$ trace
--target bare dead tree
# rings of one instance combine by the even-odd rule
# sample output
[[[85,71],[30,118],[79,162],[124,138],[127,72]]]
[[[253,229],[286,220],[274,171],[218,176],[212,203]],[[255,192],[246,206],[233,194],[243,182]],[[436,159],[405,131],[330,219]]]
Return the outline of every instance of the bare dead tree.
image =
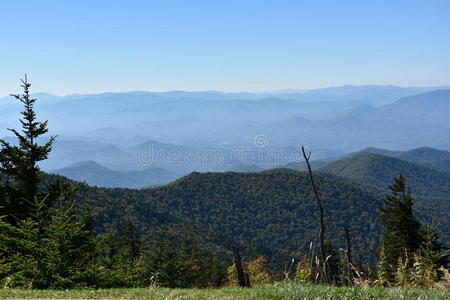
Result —
[[[249,275],[245,273],[243,267],[242,263],[242,259],[240,255],[236,246],[232,245],[231,247],[233,256],[233,261],[236,269],[237,275],[238,283],[240,287],[248,287],[252,286],[250,284]]]
[[[317,186],[313,176],[310,161],[311,152],[310,151],[307,155],[304,146],[302,146],[302,150],[303,156],[307,165],[307,167],[311,184],[319,211],[319,216],[320,230],[319,234],[320,244],[321,255],[324,262],[326,259],[326,253],[324,245],[325,230],[324,221],[324,212],[321,200],[319,194],[318,190],[318,186]]]
[[[351,242],[350,238],[349,231],[346,227],[344,230],[345,230],[346,243],[347,249],[346,248],[347,259],[347,263],[350,265],[354,264],[352,263],[351,246]]]
[[[307,165],[310,181],[319,211],[319,218],[320,230],[319,234],[320,246],[321,257],[324,264],[326,264],[327,258],[325,247],[325,235],[324,216],[324,212],[321,200],[319,194],[319,190],[317,185],[314,179],[310,162],[311,152],[307,154],[305,150],[304,146],[302,146],[302,150],[303,156]],[[325,272],[324,276],[326,281],[329,282],[328,277],[327,270],[328,268],[324,267]]]

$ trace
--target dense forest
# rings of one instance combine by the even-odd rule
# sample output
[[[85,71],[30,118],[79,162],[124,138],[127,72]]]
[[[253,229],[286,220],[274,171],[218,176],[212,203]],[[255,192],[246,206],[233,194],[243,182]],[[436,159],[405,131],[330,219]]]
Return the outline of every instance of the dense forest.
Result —
[[[387,187],[398,174],[403,174],[408,180],[408,182],[415,199],[415,210],[417,215],[424,221],[428,222],[437,221],[441,226],[441,232],[446,242],[450,241],[450,233],[447,224],[450,217],[449,200],[450,202],[450,173],[436,170],[419,164],[393,157],[377,154],[366,154],[346,158],[328,164],[318,169],[319,172],[323,172],[327,174],[332,174],[347,179],[375,195],[379,198],[383,196],[386,192]]]
[[[228,249],[231,242],[240,243],[246,250],[247,254],[264,255],[272,262],[282,266],[283,262],[297,256],[308,249],[310,243],[317,237],[317,215],[307,174],[285,169],[281,169],[255,173],[193,173],[168,185],[158,188],[137,190],[127,189],[110,189],[87,187],[81,190],[79,204],[91,207],[95,223],[103,231],[119,227],[126,218],[132,218],[138,233],[146,238],[151,237],[155,229],[177,226],[187,228],[204,237],[224,250]],[[374,252],[367,252],[366,249],[378,249],[381,226],[377,216],[382,203],[372,195],[345,181],[334,178],[318,177],[321,181],[321,192],[327,211],[327,221],[330,239],[337,247],[344,247],[344,228],[348,228],[352,233],[355,249],[367,258],[373,258]]]
[[[10,130],[20,142],[16,145],[0,139],[0,283],[2,287],[45,288],[164,286],[173,287],[199,287],[233,285],[267,284],[277,280],[345,285],[391,285],[430,287],[442,282],[447,277],[448,251],[444,243],[448,241],[448,200],[450,175],[396,158],[375,154],[354,156],[325,165],[313,174],[307,155],[303,151],[308,172],[278,169],[260,172],[193,173],[162,187],[143,189],[112,189],[87,186],[56,175],[46,174],[39,169],[39,162],[46,160],[56,137],[52,137],[42,145],[36,142],[40,136],[47,134],[47,122],[39,122],[34,109],[35,100],[29,94],[30,82],[22,80],[23,94],[13,96],[24,105],[21,121],[22,131]],[[440,240],[439,228],[426,222],[432,219],[443,222],[444,239]],[[324,217],[324,223],[319,222],[319,215]]]

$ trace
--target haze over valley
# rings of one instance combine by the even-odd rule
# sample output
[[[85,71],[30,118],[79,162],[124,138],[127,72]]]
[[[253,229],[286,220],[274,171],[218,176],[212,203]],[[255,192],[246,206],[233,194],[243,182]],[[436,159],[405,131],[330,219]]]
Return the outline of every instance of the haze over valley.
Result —
[[[59,134],[48,160],[42,162],[41,166],[45,171],[57,173],[98,186],[136,188],[164,184],[192,172],[256,171],[284,166],[301,160],[300,145],[307,145],[312,152],[314,160],[334,158],[368,147],[374,147],[391,150],[407,150],[427,146],[450,151],[450,89],[446,87],[408,88],[389,86],[343,86],[339,87],[297,91],[293,90],[263,93],[179,92],[137,92],[58,96],[42,93],[34,95],[39,99],[36,107],[37,113],[52,125],[49,134]],[[0,98],[0,133],[6,140],[15,141],[8,134],[7,128],[16,128],[20,105],[10,97]]]
[[[450,0],[344,0],[219,0],[121,0],[31,0],[27,1],[2,1],[0,28],[0,299],[362,299],[450,299]]]

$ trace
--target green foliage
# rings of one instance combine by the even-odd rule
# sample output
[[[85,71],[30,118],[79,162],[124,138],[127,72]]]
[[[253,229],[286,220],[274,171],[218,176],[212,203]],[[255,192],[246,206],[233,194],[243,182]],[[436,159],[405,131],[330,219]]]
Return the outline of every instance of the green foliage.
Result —
[[[397,267],[396,268],[393,273],[394,277],[394,281],[393,282],[398,286],[404,287],[409,286],[411,286],[411,280],[410,261],[409,252],[404,250],[404,254],[399,256],[396,264],[393,265]]]
[[[416,252],[419,248],[423,240],[420,232],[421,228],[420,224],[413,215],[413,199],[406,185],[406,180],[401,174],[390,187],[392,193],[383,199],[384,205],[380,217],[384,225],[382,240],[385,255],[385,259],[388,266],[395,266],[399,260],[402,264],[406,258],[402,258],[403,253],[410,254]],[[390,270],[394,273],[395,267]]]
[[[256,286],[257,285],[265,285],[270,284],[274,282],[274,280],[270,272],[267,267],[267,262],[264,258],[264,257],[261,256],[251,261],[246,265],[246,271],[248,272],[250,279],[251,284]]]
[[[243,263],[244,273],[248,274],[251,286],[266,285],[273,283],[274,279],[271,273],[267,267],[267,262],[264,257],[260,256],[255,259],[251,261]],[[238,285],[237,272],[234,264],[227,268],[227,286],[237,287]]]
[[[441,268],[439,268],[421,251],[414,253],[411,257],[407,252],[399,258],[396,271],[395,272],[395,284],[400,287],[416,287],[421,288],[444,287],[449,288],[449,283],[444,275],[448,274],[448,270]]]
[[[195,246],[198,242],[194,239],[185,237],[180,240],[177,236],[165,236],[160,235],[158,239],[149,245],[148,249],[144,251],[143,264],[144,284],[148,285],[156,282],[159,286],[170,287],[195,287],[218,286],[223,275],[221,271],[223,268],[219,260],[209,254],[202,253],[202,250]]]
[[[448,267],[448,259],[450,255],[450,251],[448,247],[444,246],[440,240],[436,224],[432,223],[422,227],[421,234],[423,241],[418,252],[428,265],[433,265],[436,267]]]
[[[12,130],[19,142],[19,146],[13,146],[0,139],[0,198],[4,216],[0,222],[1,231],[0,236],[0,281],[3,286],[15,286],[33,288],[64,288],[76,285],[78,273],[86,271],[93,258],[92,254],[95,244],[91,223],[87,215],[77,216],[74,209],[75,205],[74,196],[81,186],[64,183],[58,179],[49,185],[45,185],[43,172],[39,169],[37,163],[47,158],[54,140],[54,136],[42,146],[36,143],[37,138],[47,133],[47,122],[37,122],[34,110],[35,99],[30,98],[29,89],[31,85],[26,78],[21,82],[25,93],[13,96],[24,104],[21,121],[22,133]]]
[[[384,206],[380,216],[385,226],[382,238],[382,247],[379,252],[378,275],[378,279],[381,284],[388,285],[424,287],[430,287],[440,280],[440,276],[438,270],[439,266],[446,265],[449,252],[440,242],[438,234],[435,226],[422,226],[413,216],[413,206],[414,202],[410,193],[406,186],[406,180],[401,174],[391,187],[391,194],[384,199]]]
[[[83,186],[52,176],[45,177],[36,163],[48,157],[54,138],[42,146],[35,143],[36,139],[47,132],[47,122],[38,123],[33,107],[36,100],[29,97],[30,83],[23,79],[24,94],[14,96],[24,104],[22,133],[12,130],[20,142],[17,147],[0,140],[0,207],[5,216],[0,219],[0,286],[7,287],[64,289],[78,287],[162,287],[179,288],[219,286],[224,275],[223,261],[229,258],[228,247],[232,242],[240,245],[253,260],[243,264],[252,285],[266,285],[274,282],[262,254],[267,256],[273,266],[287,257],[298,256],[316,237],[316,211],[307,174],[286,170],[276,170],[258,173],[193,174],[161,188],[139,190],[117,189],[102,189]],[[400,176],[391,187],[391,194],[385,198],[381,216],[384,229],[378,269],[379,283],[430,288],[449,273],[436,271],[438,267],[447,263],[448,252],[440,242],[436,229],[421,226],[413,215],[413,199],[406,186],[404,177]],[[296,282],[324,282],[325,269],[335,284],[343,284],[343,267],[331,245],[344,245],[342,229],[348,228],[355,233],[352,237],[354,249],[359,252],[377,245],[377,240],[372,238],[380,233],[380,224],[375,213],[369,209],[380,204],[373,195],[358,188],[344,180],[327,176],[317,176],[326,213],[326,225],[330,239],[325,252],[329,254],[325,262],[313,258],[315,249],[311,248],[310,260],[297,266]],[[235,282],[235,273],[232,266],[228,271],[229,283]],[[100,235],[95,236],[94,227]]]
[[[53,143],[55,137],[51,137],[49,141],[43,145],[39,145],[36,141],[38,137],[40,137],[48,132],[47,125],[47,121],[39,123],[36,119],[36,114],[34,110],[34,104],[37,100],[30,97],[29,89],[31,86],[26,76],[21,85],[24,91],[22,95],[12,95],[24,105],[24,109],[21,113],[23,118],[19,120],[23,131],[20,132],[14,129],[9,129],[19,141],[19,145],[15,146],[5,141],[0,139],[0,173],[3,178],[2,187],[3,197],[1,205],[4,206],[4,212],[10,222],[15,222],[28,217],[36,196],[42,199],[42,194],[39,189],[39,183],[42,179],[44,175],[36,163],[47,158]],[[50,208],[51,204],[49,200],[45,205]]]
[[[312,277],[313,270],[312,269],[312,264],[311,260],[305,257],[297,263],[296,269],[296,273],[294,279],[296,282],[301,283],[306,283],[311,282],[313,278]]]
[[[164,187],[138,190],[122,189],[108,189],[88,187],[81,190],[79,204],[92,206],[92,214],[96,227],[103,233],[115,228],[123,228],[123,223],[126,218],[132,218],[137,235],[148,241],[155,239],[156,231],[163,229],[180,236],[185,228],[192,231],[207,249],[217,254],[230,263],[231,259],[228,250],[230,244],[237,243],[250,260],[262,255],[267,258],[270,267],[280,266],[287,257],[298,257],[300,253],[309,251],[308,246],[316,237],[317,212],[307,174],[289,170],[274,170],[258,173],[193,173]],[[381,204],[373,195],[339,179],[317,176],[321,184],[321,195],[326,212],[325,222],[329,230],[327,234],[332,243],[338,247],[345,247],[345,239],[341,231],[347,227],[354,233],[352,240],[355,252],[365,253],[367,258],[373,256],[364,249],[375,249],[378,245],[377,235],[382,231],[377,212],[367,207],[377,207]]]
[[[76,286],[78,282],[79,272],[86,272],[93,259],[94,239],[88,218],[83,215],[80,219],[74,215],[72,209],[66,210],[59,208],[53,210],[54,215],[45,227],[41,227],[37,221],[30,218],[13,225],[3,221],[0,222],[1,231],[0,238],[0,279],[1,285],[15,287],[52,288],[64,288]]]
[[[379,250],[379,257],[378,261],[376,265],[376,283],[381,286],[386,286],[390,285],[390,281],[392,281],[392,266],[387,262],[385,249],[383,244],[382,244]]]
[[[38,261],[43,253],[37,242],[37,227],[35,222],[29,219],[25,221],[21,221],[19,227],[12,225],[0,219],[0,287],[32,287],[34,278],[38,276]]]
[[[380,197],[384,197],[386,188],[391,184],[394,178],[401,174],[408,178],[408,182],[415,197],[415,213],[417,218],[426,222],[436,221],[442,224],[446,224],[450,218],[450,212],[448,204],[450,200],[450,174],[426,167],[415,163],[384,155],[363,153],[365,155],[357,155],[352,157],[348,157],[329,164],[319,169],[320,172],[332,174],[349,180]],[[450,242],[450,231],[447,226],[440,229],[445,241]],[[407,157],[418,157],[409,155]]]

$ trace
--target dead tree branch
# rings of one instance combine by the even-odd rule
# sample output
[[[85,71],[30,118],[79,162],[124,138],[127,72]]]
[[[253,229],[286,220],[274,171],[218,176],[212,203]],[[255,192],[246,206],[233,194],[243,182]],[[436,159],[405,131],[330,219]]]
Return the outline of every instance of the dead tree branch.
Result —
[[[319,214],[320,232],[319,234],[320,244],[321,257],[324,264],[326,263],[327,257],[325,249],[325,235],[324,216],[324,212],[321,200],[319,194],[319,190],[314,179],[310,162],[311,151],[307,154],[305,150],[304,146],[302,146],[302,150],[303,156],[307,165],[311,186],[313,190],[317,205],[319,210]],[[325,278],[328,283],[328,276],[329,275],[325,274]]]

